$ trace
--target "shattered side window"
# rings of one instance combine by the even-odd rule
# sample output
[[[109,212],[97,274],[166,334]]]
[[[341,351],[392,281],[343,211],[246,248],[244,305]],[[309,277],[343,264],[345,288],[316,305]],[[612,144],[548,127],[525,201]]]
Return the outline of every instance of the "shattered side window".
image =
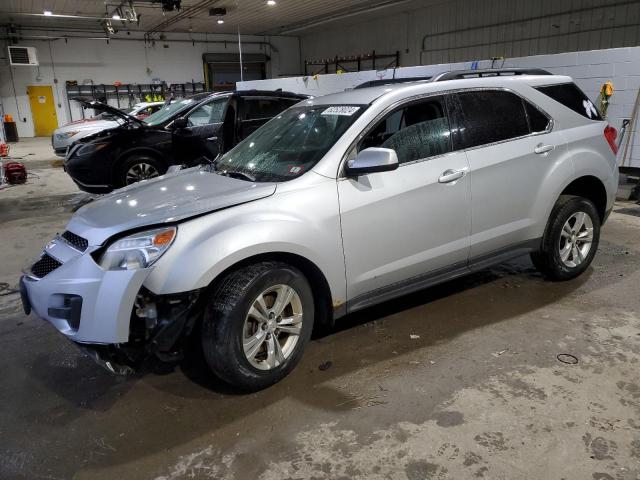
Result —
[[[396,151],[399,163],[405,163],[443,154],[452,151],[449,124],[442,98],[438,97],[414,103],[391,112],[375,126],[359,144],[359,151],[371,147],[389,148]]]

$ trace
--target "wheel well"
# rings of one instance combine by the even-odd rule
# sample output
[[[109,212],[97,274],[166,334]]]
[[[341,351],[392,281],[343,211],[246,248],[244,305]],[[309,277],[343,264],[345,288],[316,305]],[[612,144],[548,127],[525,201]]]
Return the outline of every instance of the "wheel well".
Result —
[[[589,199],[595,206],[600,217],[601,222],[604,222],[606,214],[607,195],[606,190],[601,180],[593,176],[583,176],[573,181],[562,191],[561,195],[574,195]]]
[[[301,271],[309,282],[314,295],[315,309],[315,327],[328,328],[333,325],[332,298],[329,285],[322,271],[311,261],[301,256],[295,254],[284,252],[273,252],[249,257],[231,266],[221,273],[209,284],[214,286],[217,281],[225,276],[230,272],[244,266],[255,263],[266,261],[279,261],[285,263],[294,267]]]

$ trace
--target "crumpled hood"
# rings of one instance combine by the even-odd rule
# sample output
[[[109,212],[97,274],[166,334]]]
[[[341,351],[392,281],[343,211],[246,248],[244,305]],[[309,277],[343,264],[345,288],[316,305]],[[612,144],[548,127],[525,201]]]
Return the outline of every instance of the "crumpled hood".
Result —
[[[254,183],[217,174],[202,167],[195,167],[122,188],[91,202],[79,209],[69,222],[67,229],[87,239],[90,245],[100,245],[111,236],[129,230],[150,225],[155,225],[174,222],[269,196],[276,191],[276,183]]]

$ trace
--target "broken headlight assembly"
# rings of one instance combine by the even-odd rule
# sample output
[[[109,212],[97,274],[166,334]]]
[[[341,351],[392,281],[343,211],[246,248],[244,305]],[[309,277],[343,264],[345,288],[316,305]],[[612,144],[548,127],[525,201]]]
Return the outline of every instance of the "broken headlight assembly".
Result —
[[[134,270],[146,268],[150,266],[164,254],[172,244],[177,232],[177,227],[168,227],[140,232],[118,239],[112,242],[101,255],[98,262],[103,269],[108,270]]]

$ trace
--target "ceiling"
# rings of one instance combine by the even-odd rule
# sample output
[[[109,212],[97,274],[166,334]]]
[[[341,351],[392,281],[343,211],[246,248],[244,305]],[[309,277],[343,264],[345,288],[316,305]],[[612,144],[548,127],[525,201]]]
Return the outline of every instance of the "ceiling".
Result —
[[[121,36],[125,31],[152,33],[158,36],[161,32],[236,33],[238,28],[245,34],[288,34],[297,35],[309,29],[361,15],[366,17],[377,11],[381,16],[390,11],[414,5],[416,0],[277,0],[275,5],[269,6],[266,0],[181,0],[181,11],[163,12],[159,2],[153,4],[151,0],[135,0],[134,4],[140,23],[111,20],[112,14],[121,3],[129,3],[121,0],[1,0],[0,5],[0,24],[14,24],[21,27],[39,27],[47,30],[68,31],[103,31],[101,23],[108,19]],[[223,17],[209,16],[209,8],[226,8],[227,12]],[[50,11],[53,16],[44,16],[44,10]],[[218,23],[218,19],[224,20],[223,24]]]

